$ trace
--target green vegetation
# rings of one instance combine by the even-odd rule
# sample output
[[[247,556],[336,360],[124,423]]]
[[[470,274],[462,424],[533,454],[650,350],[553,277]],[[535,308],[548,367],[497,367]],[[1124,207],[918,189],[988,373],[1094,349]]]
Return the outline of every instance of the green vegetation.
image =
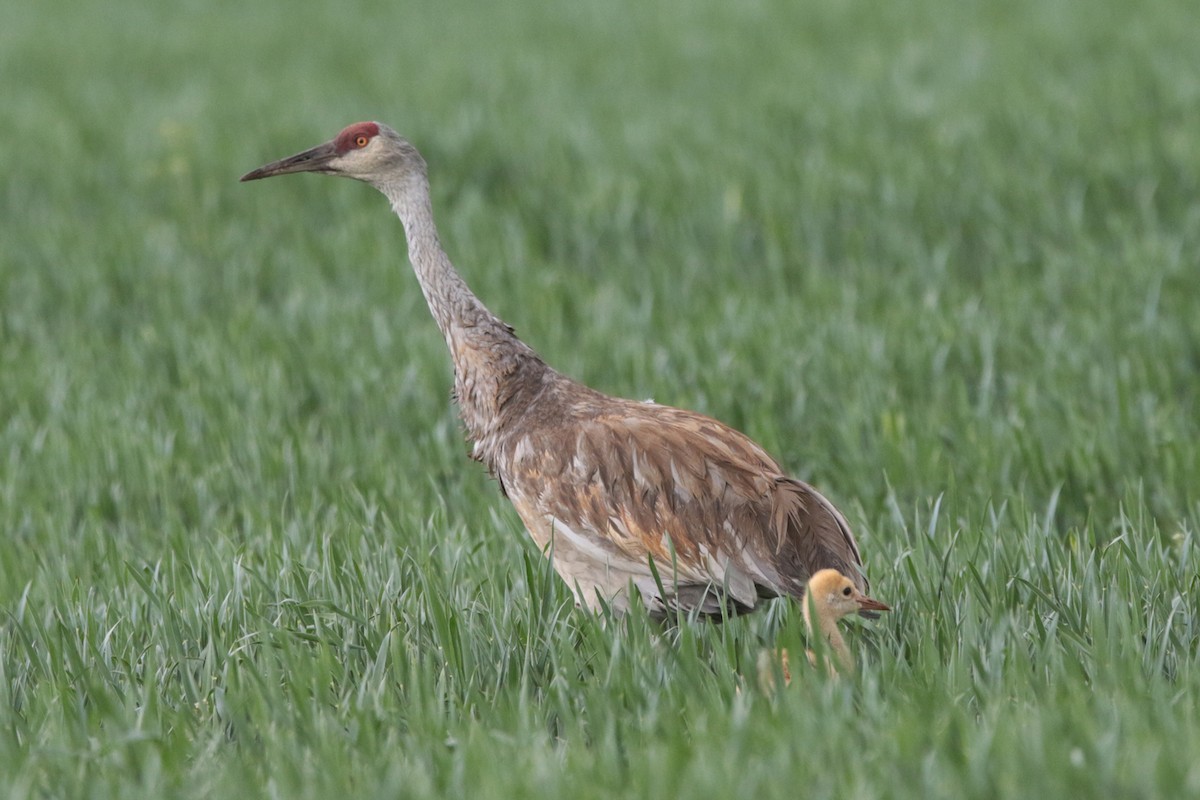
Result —
[[[249,3],[82,3],[66,10],[20,3],[6,11],[0,41],[2,167],[0,227],[0,791],[6,797],[944,797],[1180,797],[1200,795],[1200,70],[1195,2],[776,2],[335,4],[307,9]],[[838,682],[801,668],[787,690],[763,691],[752,674],[762,647],[804,648],[799,609],[788,603],[723,626],[600,620],[577,611],[493,484],[467,458],[448,396],[450,363],[407,266],[401,227],[369,187],[310,176],[239,186],[242,171],[314,144],[361,118],[384,120],[410,136],[430,161],[443,242],[474,289],[556,367],[600,389],[705,411],[746,431],[842,507],[858,532],[877,596],[898,609],[877,622],[849,625],[862,675]]]

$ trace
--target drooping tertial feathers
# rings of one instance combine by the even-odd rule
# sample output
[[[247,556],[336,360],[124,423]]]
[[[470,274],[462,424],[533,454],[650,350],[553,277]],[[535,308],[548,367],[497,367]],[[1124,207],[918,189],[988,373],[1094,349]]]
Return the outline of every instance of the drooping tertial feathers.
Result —
[[[455,395],[474,456],[496,477],[536,542],[583,606],[627,609],[634,586],[653,615],[665,615],[675,610],[711,615],[750,611],[764,598],[782,595],[803,596],[809,576],[825,567],[849,575],[857,592],[868,590],[858,546],[843,515],[813,487],[786,475],[776,461],[748,437],[709,417],[680,409],[610,397],[595,391],[551,369],[471,292],[442,249],[433,220],[426,163],[414,147],[389,127],[371,121],[348,126],[331,141],[247,173],[243,181],[296,172],[315,172],[350,177],[372,184],[386,196],[404,226],[411,262],[432,315],[450,350],[454,368]]]

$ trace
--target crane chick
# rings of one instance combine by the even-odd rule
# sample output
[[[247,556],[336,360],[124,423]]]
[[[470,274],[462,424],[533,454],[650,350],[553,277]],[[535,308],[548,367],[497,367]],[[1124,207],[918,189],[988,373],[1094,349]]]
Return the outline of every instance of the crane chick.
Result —
[[[852,580],[835,569],[824,569],[815,573],[808,582],[806,595],[803,601],[803,615],[810,642],[818,635],[825,640],[817,645],[818,649],[828,651],[824,659],[818,659],[817,653],[810,649],[805,652],[812,666],[819,666],[821,661],[831,675],[842,673],[849,675],[855,673],[855,661],[837,623],[844,617],[854,613],[885,611],[892,610],[889,606],[862,593]],[[779,663],[780,673],[786,686],[791,682],[789,656],[786,649],[776,650],[764,650],[759,653],[757,664],[760,688],[769,692],[775,688],[775,663]]]
[[[855,670],[855,661],[837,624],[844,616],[865,611],[891,611],[889,606],[864,594],[851,579],[834,569],[822,569],[813,575],[809,582],[803,609],[804,620],[811,638],[818,634],[823,637],[827,646],[843,672],[851,675]],[[810,662],[816,665],[816,654],[810,649],[808,655]],[[833,672],[837,671],[826,659],[826,666]],[[816,619],[815,627],[813,620],[814,615]]]

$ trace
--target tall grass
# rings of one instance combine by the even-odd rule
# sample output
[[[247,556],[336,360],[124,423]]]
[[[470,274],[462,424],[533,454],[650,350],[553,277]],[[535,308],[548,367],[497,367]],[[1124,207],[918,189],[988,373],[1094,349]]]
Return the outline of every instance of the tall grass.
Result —
[[[1200,554],[1200,90],[1195,11],[1188,2],[903,3],[428,4],[357,3],[275,11],[257,4],[84,3],[66,12],[12,8],[0,36],[3,242],[0,253],[0,784],[7,796],[818,797],[1042,796],[1179,797],[1200,794],[1198,558]],[[235,177],[363,118],[383,119],[411,137],[430,161],[443,242],[478,294],[562,371],[613,393],[698,409],[741,427],[846,510],[863,547],[876,594],[897,610],[849,632],[863,669],[856,680],[831,681],[801,668],[788,689],[764,689],[753,676],[763,647],[804,648],[802,620],[791,603],[720,626],[596,618],[579,612],[492,483],[468,460],[448,396],[449,362],[405,261],[403,234],[381,199],[362,186],[310,177],[241,187]]]

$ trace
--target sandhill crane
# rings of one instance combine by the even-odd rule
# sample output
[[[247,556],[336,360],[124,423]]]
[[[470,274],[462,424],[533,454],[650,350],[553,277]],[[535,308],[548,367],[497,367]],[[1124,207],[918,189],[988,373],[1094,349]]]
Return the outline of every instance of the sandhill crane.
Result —
[[[810,641],[816,641],[818,636],[825,640],[817,645],[819,651],[827,651],[823,660],[811,648],[805,652],[813,667],[823,663],[827,673],[836,676],[840,672],[849,675],[855,673],[855,661],[838,626],[839,620],[853,613],[891,611],[889,606],[864,594],[851,579],[837,570],[828,568],[819,570],[809,579],[803,606],[803,617]],[[766,692],[775,689],[775,664],[778,664],[785,685],[790,684],[791,678],[789,656],[786,649],[777,650],[767,649],[759,653],[757,664],[760,687]]]
[[[383,123],[361,122],[346,127],[331,141],[248,172],[242,182],[302,171],[350,177],[371,184],[386,196],[404,227],[411,263],[430,310],[449,348],[454,365],[454,391],[474,459],[483,462],[516,509],[532,537],[583,607],[626,611],[636,593],[653,616],[662,618],[674,611],[717,617],[752,610],[765,598],[786,595],[801,597],[810,574],[828,566],[851,576],[858,591],[868,590],[858,547],[844,516],[814,488],[788,476],[760,445],[718,421],[691,411],[606,396],[554,371],[473,294],[443,251],[433,219],[426,163],[413,145]]]

